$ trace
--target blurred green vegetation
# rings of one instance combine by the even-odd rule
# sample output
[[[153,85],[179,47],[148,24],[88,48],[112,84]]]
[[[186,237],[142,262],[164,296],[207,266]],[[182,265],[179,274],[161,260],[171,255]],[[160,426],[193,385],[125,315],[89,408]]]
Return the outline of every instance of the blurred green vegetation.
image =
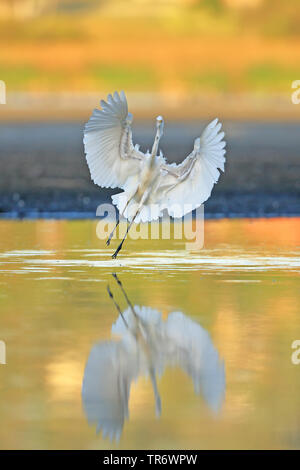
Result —
[[[249,88],[261,91],[265,91],[269,89],[278,90],[285,90],[290,87],[291,77],[300,77],[300,66],[290,67],[290,68],[281,66],[275,63],[260,63],[252,66],[247,70],[247,74],[246,76]]]
[[[151,67],[141,66],[123,66],[93,63],[81,75],[70,76],[66,70],[48,70],[24,64],[0,64],[0,76],[9,86],[10,90],[20,91],[25,89],[33,91],[37,89],[47,90],[68,89],[74,89],[78,80],[86,81],[88,77],[89,89],[123,89],[141,91],[159,90],[160,86],[159,78]],[[248,90],[266,92],[270,91],[285,92],[290,89],[291,81],[300,77],[300,67],[286,67],[277,63],[259,63],[253,64],[238,74],[232,74],[223,68],[207,68],[203,70],[181,71],[181,75],[177,75],[177,80],[185,84],[186,88],[192,91],[203,90],[210,92],[222,93]]]
[[[14,66],[4,64],[0,64],[0,74],[1,80],[3,80],[15,89],[18,89],[28,85],[33,79],[37,77],[39,72],[33,67],[29,65],[23,64],[14,65]]]
[[[65,86],[68,81],[68,75],[60,70],[53,70],[51,71],[43,69],[26,64],[2,64],[0,66],[0,78],[7,84],[9,84],[9,89],[17,91],[21,91],[25,89],[34,91],[37,88],[43,88],[49,90],[54,90],[61,86]]]
[[[206,34],[210,31],[210,35],[250,33],[265,36],[300,36],[300,8],[299,0],[289,0],[285,2],[281,0],[259,0],[251,7],[242,6],[250,3],[243,0],[232,2],[228,0],[198,0],[170,2],[169,8],[165,9],[165,2],[157,0],[139,2],[128,0],[116,0],[104,1],[98,0],[76,1],[66,1],[58,0],[52,3],[45,1],[48,6],[41,10],[40,14],[17,14],[18,10],[22,11],[17,2],[11,2],[16,4],[15,13],[6,14],[0,9],[0,37],[11,39],[54,39],[80,39],[101,36],[102,23],[111,24],[119,23],[121,33],[143,28],[147,35],[151,29],[166,30],[176,34],[182,32],[186,34]],[[136,28],[127,28],[128,24]],[[96,28],[92,25],[99,24]],[[88,28],[89,23],[92,27]]]
[[[233,84],[230,84],[230,77],[228,73],[224,70],[220,69],[213,69],[202,72],[200,71],[192,74],[187,78],[189,85],[192,89],[196,89],[200,88],[204,89],[208,91],[213,91],[224,92],[228,91],[232,88]]]
[[[113,88],[119,88],[121,87],[138,90],[149,89],[149,88],[153,89],[157,88],[157,82],[154,70],[145,66],[136,66],[130,67],[114,65],[100,64],[93,64],[90,68],[89,72],[91,77],[97,86],[110,86]]]
[[[2,16],[0,7],[0,40],[5,47],[0,48],[0,79],[7,82],[8,90],[64,90],[83,91],[121,89],[143,91],[162,90],[186,92],[197,90],[212,92],[260,91],[290,91],[290,83],[300,77],[300,68],[295,64],[300,63],[300,0],[265,0],[257,1],[256,7],[230,7],[230,0],[205,0],[164,2],[112,0],[111,2],[92,0],[85,2],[58,1],[54,4],[44,1],[48,6],[41,14],[24,17],[13,15]]]

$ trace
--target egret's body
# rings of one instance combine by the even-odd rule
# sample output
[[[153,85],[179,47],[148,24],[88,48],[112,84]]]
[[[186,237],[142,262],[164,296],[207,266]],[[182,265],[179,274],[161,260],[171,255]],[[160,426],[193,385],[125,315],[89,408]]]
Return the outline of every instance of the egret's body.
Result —
[[[216,119],[209,124],[200,137],[195,140],[193,152],[180,164],[168,164],[159,149],[159,143],[163,133],[164,121],[160,115],[157,119],[157,129],[152,151],[144,153],[139,150],[139,146],[133,146],[131,128],[132,116],[128,111],[127,101],[124,93],[115,92],[113,96],[108,94],[107,102],[101,100],[102,110],[96,109],[85,128],[84,137],[85,152],[92,179],[98,186],[114,188],[122,188],[123,192],[112,196],[113,203],[118,207],[120,214],[127,218],[129,224],[124,238],[112,257],[116,257],[121,248],[129,230],[133,222],[145,222],[157,219],[162,216],[165,209],[172,217],[181,217],[206,201],[219,177],[219,170],[224,171],[225,151],[224,132],[220,132],[221,125]],[[114,230],[108,240],[109,245]]]

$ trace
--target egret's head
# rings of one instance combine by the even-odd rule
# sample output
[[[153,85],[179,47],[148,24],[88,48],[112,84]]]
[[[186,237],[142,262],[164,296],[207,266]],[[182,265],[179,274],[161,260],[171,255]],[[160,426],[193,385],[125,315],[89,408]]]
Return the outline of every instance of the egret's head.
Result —
[[[200,146],[201,146],[200,142],[200,138],[196,138],[198,139],[195,139],[194,144],[194,150],[195,152],[199,152],[200,150]]]
[[[160,130],[160,135],[162,135],[164,127],[164,121],[162,116],[158,116],[156,119],[156,125],[158,130]]]
[[[129,112],[126,118],[126,123],[127,125],[131,125],[133,121],[133,115],[130,113]]]

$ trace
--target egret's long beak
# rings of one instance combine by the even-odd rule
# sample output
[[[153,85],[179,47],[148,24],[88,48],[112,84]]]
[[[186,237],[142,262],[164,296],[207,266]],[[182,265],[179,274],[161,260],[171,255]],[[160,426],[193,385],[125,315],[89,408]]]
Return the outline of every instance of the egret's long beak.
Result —
[[[158,116],[156,119],[157,127],[157,131],[159,134],[159,140],[162,137],[164,128],[164,121],[162,116]]]
[[[155,157],[157,154],[158,150],[159,142],[163,134],[164,122],[162,116],[158,116],[156,119],[156,127],[157,129],[155,138],[154,143],[152,149],[152,157]]]

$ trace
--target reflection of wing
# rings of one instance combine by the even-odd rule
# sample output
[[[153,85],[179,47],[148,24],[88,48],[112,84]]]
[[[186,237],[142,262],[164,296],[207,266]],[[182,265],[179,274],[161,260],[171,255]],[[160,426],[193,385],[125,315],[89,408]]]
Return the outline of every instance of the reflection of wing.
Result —
[[[162,182],[158,191],[158,201],[162,209],[166,208],[171,216],[180,217],[198,207],[207,200],[211,193],[213,186],[218,180],[220,174],[218,169],[224,171],[225,153],[225,142],[222,140],[224,136],[224,132],[220,132],[221,125],[216,118],[205,129],[200,138],[196,139],[193,152],[179,165],[167,164],[162,166],[163,177]]]
[[[149,307],[143,306],[138,306],[136,304],[133,308],[137,316],[137,318],[129,307],[123,313],[123,318],[119,316],[116,322],[112,326],[112,333],[122,336],[122,338],[130,332],[135,330],[138,323],[140,327],[146,326],[149,328],[150,326],[157,331],[163,326],[161,314],[158,310]],[[125,319],[126,323],[125,323],[123,319]]]
[[[86,157],[87,161],[93,181],[99,186],[115,188],[118,187],[123,188],[128,178],[139,173],[141,162],[145,155],[132,145],[132,134],[130,124],[132,117],[128,113],[127,99],[123,91],[119,95],[116,91],[113,95],[108,95],[107,102],[101,100],[102,110],[95,109],[92,116],[85,127],[84,136],[84,142]]]
[[[125,420],[128,416],[128,404],[131,381],[135,378],[136,367],[133,361],[128,357],[128,353],[121,343],[115,342],[103,342],[95,345],[92,349],[86,365],[83,381],[82,390],[82,396],[84,409],[89,423],[97,423],[97,433],[102,429],[103,437],[109,436],[112,441],[114,439],[119,440]]]
[[[138,360],[139,374],[149,375],[150,368],[161,376],[165,365],[164,356],[163,334],[164,332],[164,324],[161,313],[157,310],[150,307],[134,305],[134,309],[135,315],[128,307],[112,326],[112,333],[119,336],[126,347],[132,351],[135,351],[138,356]],[[143,341],[139,341],[142,335]],[[125,326],[124,319],[126,323]]]
[[[175,365],[181,367],[193,380],[195,392],[202,393],[206,401],[214,411],[218,411],[223,399],[225,388],[225,378],[224,365],[221,361],[208,333],[199,325],[180,312],[172,312],[164,323],[160,312],[149,307],[134,306],[125,310],[112,327],[112,333],[121,337],[119,342],[113,341],[96,344],[92,349],[86,365],[83,381],[82,392],[83,403],[86,415],[90,423],[97,422],[97,431],[103,430],[103,437],[108,436],[112,439],[119,440],[125,420],[128,416],[128,405],[131,382],[137,379],[139,375],[150,376],[154,392],[157,414],[160,415],[161,403],[156,380],[156,374],[161,375],[164,369],[169,365]]]
[[[126,344],[137,349],[138,343],[132,340],[132,332],[136,332],[138,325],[146,341],[149,349],[153,368],[159,375],[170,364],[179,366],[192,378],[196,394],[201,392],[209,405],[216,413],[221,406],[225,390],[225,376],[224,363],[219,358],[218,352],[214,347],[209,334],[198,324],[180,312],[173,312],[167,318],[166,322],[162,321],[162,317],[160,312],[149,307],[134,306],[137,318],[129,308],[123,312],[123,319],[120,315],[117,321],[112,327],[112,333],[119,335]],[[139,373],[147,373],[147,363],[143,359],[143,355],[139,355]]]
[[[170,349],[167,354],[168,358],[168,362],[179,365],[193,380],[196,394],[202,392],[206,401],[213,410],[217,412],[223,400],[225,389],[225,376],[224,363],[220,361],[218,352],[214,347],[210,337],[206,330],[180,312],[173,312],[168,316],[165,329],[166,343]]]

